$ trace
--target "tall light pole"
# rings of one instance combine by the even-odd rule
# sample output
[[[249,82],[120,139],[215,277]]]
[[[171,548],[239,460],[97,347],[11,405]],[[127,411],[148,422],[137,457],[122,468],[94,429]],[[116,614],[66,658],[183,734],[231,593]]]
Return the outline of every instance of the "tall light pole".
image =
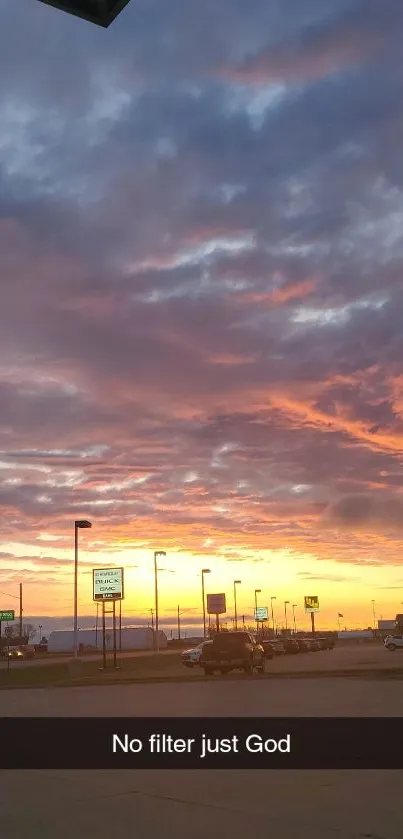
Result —
[[[372,603],[373,617],[373,626],[374,632],[376,629],[376,622],[375,605],[375,601],[374,599],[370,602]]]
[[[272,623],[273,631],[275,634],[275,625],[274,612],[273,603],[276,599],[276,596],[272,596],[271,599],[271,609]]]
[[[234,584],[234,622],[235,630],[239,629],[238,628],[237,611],[237,597],[236,586],[240,584],[241,584],[241,580],[235,580],[233,586]]]
[[[258,609],[257,602],[257,594],[261,593],[261,591],[260,589],[256,589],[254,593],[255,597],[255,611],[256,627],[257,633],[259,629],[259,623],[257,619],[257,607]]]
[[[296,634],[296,623],[295,610],[298,604],[292,604],[293,614],[293,620],[294,630],[294,634]]]
[[[289,629],[288,628],[287,615],[287,605],[289,605],[289,601],[285,601],[284,603],[285,615],[285,630]]]
[[[73,632],[74,656],[78,657],[78,530],[91,528],[92,526],[91,522],[87,520],[76,520],[74,523],[74,627]]]
[[[203,636],[205,639],[206,635],[206,616],[205,599],[204,576],[206,574],[211,573],[210,569],[206,568],[204,568],[201,573],[202,583],[202,593],[203,615]]]
[[[159,557],[166,557],[166,551],[159,550],[154,552],[154,573],[155,595],[155,650],[158,654],[159,650],[159,622],[158,599],[158,566],[157,561]]]

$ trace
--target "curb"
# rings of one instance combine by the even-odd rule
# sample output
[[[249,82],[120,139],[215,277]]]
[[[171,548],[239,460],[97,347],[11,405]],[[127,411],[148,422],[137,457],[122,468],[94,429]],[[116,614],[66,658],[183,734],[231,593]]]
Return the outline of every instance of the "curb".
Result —
[[[13,685],[0,685],[0,690],[44,690],[61,688],[88,687],[128,686],[138,684],[159,684],[172,683],[181,684],[232,681],[262,681],[288,679],[321,679],[334,678],[395,681],[403,680],[403,670],[388,669],[382,670],[375,670],[364,669],[360,670],[314,671],[290,671],[259,674],[251,677],[244,674],[238,673],[205,677],[204,675],[188,676],[173,676],[135,677],[124,679],[118,678],[108,678],[105,682],[101,679],[92,682],[91,677],[87,679],[75,679],[45,684]]]

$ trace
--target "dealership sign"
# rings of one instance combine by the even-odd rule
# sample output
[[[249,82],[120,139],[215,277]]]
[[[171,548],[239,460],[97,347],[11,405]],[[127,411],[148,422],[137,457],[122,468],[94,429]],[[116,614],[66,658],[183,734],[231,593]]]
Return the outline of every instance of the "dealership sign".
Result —
[[[213,614],[217,615],[226,613],[226,597],[225,593],[221,593],[217,594],[207,594],[207,610],[208,614]]]
[[[304,600],[305,610],[311,612],[320,610],[319,609],[319,600],[318,596],[305,596]]]
[[[262,606],[260,606],[255,609],[255,620],[258,622],[262,622],[268,620],[268,607]]]
[[[124,597],[124,568],[108,568],[106,569],[93,569],[93,598],[95,601],[120,600]]]
[[[15,613],[14,610],[0,610],[0,622],[10,622],[14,621],[15,617]]]

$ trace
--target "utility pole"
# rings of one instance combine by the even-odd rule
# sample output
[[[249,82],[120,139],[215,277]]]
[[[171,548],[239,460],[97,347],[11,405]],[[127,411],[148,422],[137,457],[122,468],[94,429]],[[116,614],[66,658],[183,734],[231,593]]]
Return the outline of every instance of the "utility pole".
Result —
[[[22,639],[23,627],[23,594],[22,583],[20,583],[19,588],[19,601],[20,605],[19,620],[19,634],[21,641]]]
[[[180,607],[178,604],[177,609],[177,620],[178,636],[178,640],[182,639],[181,638],[181,633],[180,614]]]

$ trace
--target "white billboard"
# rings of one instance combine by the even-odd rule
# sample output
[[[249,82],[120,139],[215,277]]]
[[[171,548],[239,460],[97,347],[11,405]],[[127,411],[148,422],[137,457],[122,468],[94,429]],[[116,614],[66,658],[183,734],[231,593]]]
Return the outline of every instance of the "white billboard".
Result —
[[[107,568],[105,569],[93,569],[93,601],[118,600],[124,599],[124,568]]]
[[[262,622],[268,620],[268,607],[264,606],[258,606],[255,610],[255,620],[258,622]]]
[[[217,615],[226,613],[226,597],[225,593],[221,593],[217,594],[207,594],[207,613]]]

